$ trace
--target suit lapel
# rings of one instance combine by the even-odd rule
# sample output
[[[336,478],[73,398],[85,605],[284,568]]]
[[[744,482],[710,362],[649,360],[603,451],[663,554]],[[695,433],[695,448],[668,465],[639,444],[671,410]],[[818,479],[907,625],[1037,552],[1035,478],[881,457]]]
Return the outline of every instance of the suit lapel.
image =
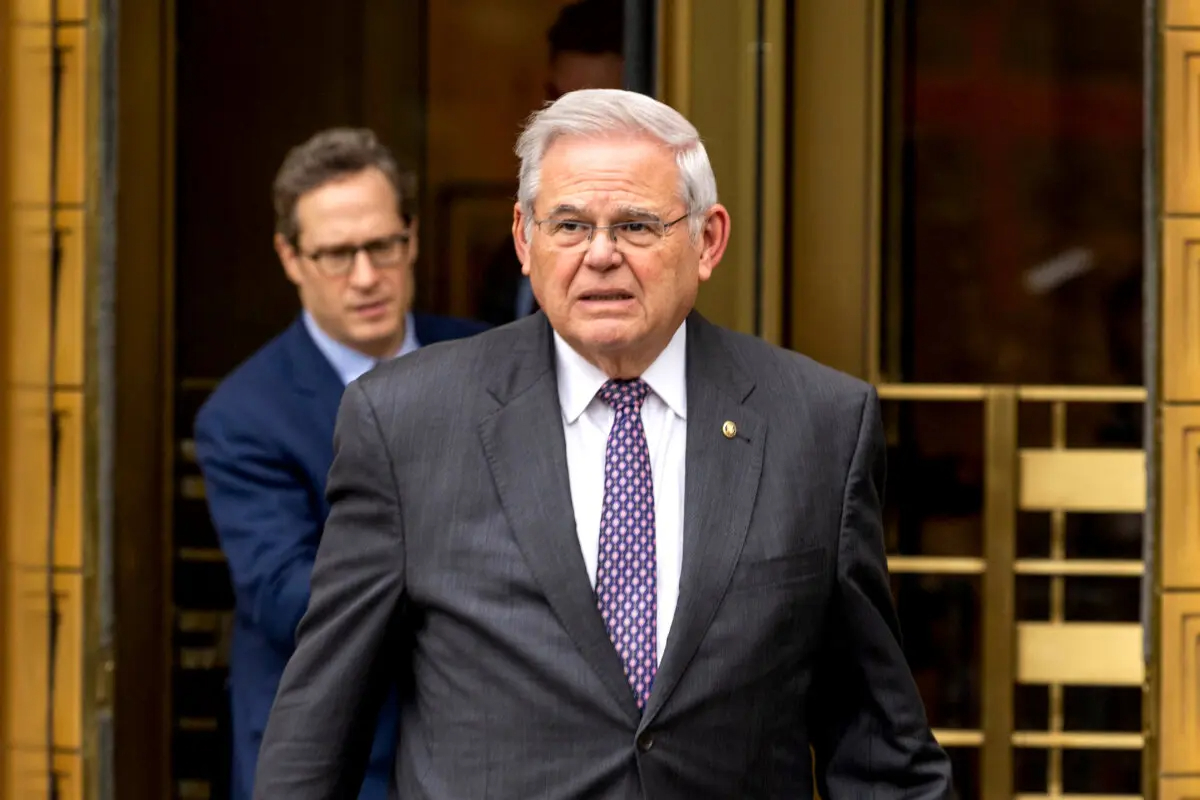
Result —
[[[513,370],[503,369],[493,380],[492,393],[501,406],[481,422],[480,435],[504,512],[530,568],[561,623],[624,712],[636,720],[638,712],[620,660],[608,636],[593,593],[578,542],[554,363],[553,339],[543,314],[536,314],[511,326],[512,339],[500,339],[493,363],[516,365]]]
[[[320,439],[314,436],[314,440],[328,441],[330,457],[332,457],[332,436],[341,399],[345,388],[339,375],[311,338],[301,319],[297,319],[286,332],[291,363],[292,381],[301,396],[305,397],[311,412],[315,433],[320,434]]]
[[[683,558],[679,597],[667,644],[641,724],[646,727],[666,703],[695,654],[724,595],[743,546],[758,492],[766,430],[765,420],[743,403],[755,385],[721,341],[721,332],[694,312],[688,319],[687,374],[688,397]],[[728,421],[737,427],[731,439],[723,430]]]

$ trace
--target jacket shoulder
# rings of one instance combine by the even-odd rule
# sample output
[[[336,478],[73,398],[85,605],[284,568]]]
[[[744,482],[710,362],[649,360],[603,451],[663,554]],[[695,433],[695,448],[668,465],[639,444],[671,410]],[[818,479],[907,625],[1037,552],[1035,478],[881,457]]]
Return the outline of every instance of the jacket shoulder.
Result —
[[[490,326],[483,322],[453,317],[419,313],[414,312],[413,319],[418,340],[424,345],[445,341],[469,337],[487,330]]]
[[[218,422],[223,425],[236,424],[240,421],[253,425],[260,416],[270,417],[270,407],[279,396],[280,382],[288,377],[288,338],[293,333],[289,328],[273,338],[244,360],[222,379],[200,407],[195,420],[196,427],[201,428]]]
[[[380,366],[355,381],[377,410],[383,407],[417,409],[430,414],[439,415],[452,409],[463,409],[468,398],[484,395],[498,368],[503,371],[517,359],[517,353],[530,346],[526,320],[497,327],[490,327],[474,335],[422,345],[418,350]]]
[[[874,393],[874,388],[870,383],[817,361],[799,352],[783,348],[751,335],[720,329],[726,345],[759,387],[771,392],[802,393],[807,396],[816,395],[832,398],[846,398],[861,403],[865,397]]]

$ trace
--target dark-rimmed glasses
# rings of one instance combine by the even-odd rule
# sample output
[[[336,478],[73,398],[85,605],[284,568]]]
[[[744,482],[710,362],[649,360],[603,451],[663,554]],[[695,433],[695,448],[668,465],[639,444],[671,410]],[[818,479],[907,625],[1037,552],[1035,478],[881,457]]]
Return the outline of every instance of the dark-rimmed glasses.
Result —
[[[384,269],[399,265],[406,257],[411,240],[410,233],[400,233],[390,236],[371,240],[358,244],[350,244],[317,249],[311,252],[303,252],[298,246],[294,247],[299,255],[313,262],[321,272],[331,277],[344,276],[352,270],[359,252],[364,252],[375,269]]]

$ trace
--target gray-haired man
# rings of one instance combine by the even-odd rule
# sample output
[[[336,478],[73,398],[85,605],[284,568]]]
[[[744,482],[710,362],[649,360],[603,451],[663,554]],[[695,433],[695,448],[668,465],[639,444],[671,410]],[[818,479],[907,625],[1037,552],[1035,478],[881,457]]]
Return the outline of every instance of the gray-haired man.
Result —
[[[824,798],[943,798],[951,795],[949,760],[933,739],[901,649],[887,580],[880,521],[885,452],[877,399],[872,387],[758,340],[718,328],[692,310],[699,285],[719,265],[731,225],[695,127],[652,98],[615,89],[569,93],[533,117],[518,143],[522,179],[513,224],[515,244],[542,311],[469,340],[429,348],[350,385],[341,406],[329,485],[331,512],[313,576],[313,596],[263,742],[256,798],[332,798],[350,794],[367,750],[366,721],[394,675],[410,665],[414,681],[402,701],[393,796],[405,798],[763,798],[812,796],[814,772]]]

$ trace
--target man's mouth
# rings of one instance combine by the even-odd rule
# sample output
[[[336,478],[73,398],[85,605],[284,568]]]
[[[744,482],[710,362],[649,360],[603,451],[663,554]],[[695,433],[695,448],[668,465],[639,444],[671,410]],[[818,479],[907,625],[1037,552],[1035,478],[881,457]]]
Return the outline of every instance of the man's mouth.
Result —
[[[633,295],[627,292],[616,290],[611,291],[599,292],[591,292],[581,295],[582,300],[590,302],[616,302],[629,300],[633,299]]]

